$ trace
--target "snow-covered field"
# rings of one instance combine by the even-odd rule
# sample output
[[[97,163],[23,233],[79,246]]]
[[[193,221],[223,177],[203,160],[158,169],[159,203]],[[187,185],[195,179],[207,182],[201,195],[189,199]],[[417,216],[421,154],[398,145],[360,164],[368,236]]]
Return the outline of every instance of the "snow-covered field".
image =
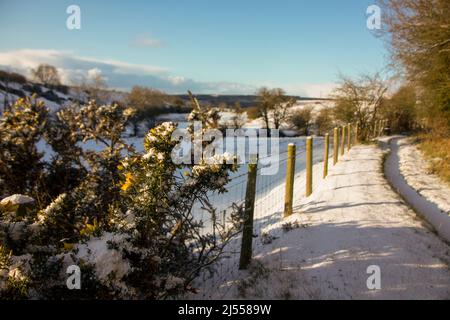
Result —
[[[293,113],[300,110],[307,108],[312,108],[312,113],[313,119],[315,119],[321,110],[326,108],[330,108],[334,106],[334,102],[327,100],[305,100],[303,101],[299,101],[289,109],[289,113]],[[261,128],[265,126],[264,122],[262,118],[259,118],[248,121],[245,127],[248,128]],[[286,121],[281,124],[281,129],[286,130],[292,130],[292,125]]]
[[[297,138],[279,138],[279,158],[273,162],[275,170],[273,175],[262,175],[260,170],[257,178],[256,195],[256,203],[255,216],[263,216],[268,212],[275,212],[280,204],[284,205],[283,193],[279,194],[273,190],[278,188],[284,188],[284,184],[286,177],[287,150],[288,144],[295,144],[297,156],[296,158],[295,171],[297,175],[304,174],[306,163],[305,153],[306,145],[305,147],[306,137],[299,137]],[[218,212],[227,216],[232,212],[232,203],[240,204],[244,202],[245,196],[247,176],[247,164],[242,164],[237,172],[231,175],[232,180],[226,187],[228,192],[224,194],[215,194],[210,196],[211,203],[214,204]],[[323,161],[324,151],[323,138],[314,138],[313,163],[318,163]],[[199,214],[205,214],[202,210],[196,208]],[[206,223],[207,217],[204,218]]]
[[[231,259],[235,259],[235,269],[231,269],[229,261],[225,260],[219,268],[220,279],[204,277],[201,292],[193,298],[233,299],[237,298],[290,299],[450,299],[450,247],[430,230],[390,187],[382,174],[382,159],[383,151],[374,145],[354,147],[336,166],[331,168],[327,180],[316,179],[313,196],[304,198],[301,190],[296,185],[295,215],[282,221],[280,213],[281,207],[274,211],[269,209],[265,214],[267,223],[263,229],[273,241],[263,245],[261,235],[254,239],[254,265],[247,271],[236,271],[237,255],[231,255]],[[367,287],[367,281],[370,275],[367,271],[369,266],[379,266],[381,273],[381,289],[372,290]],[[289,222],[297,228],[285,232],[283,225]],[[320,174],[321,163],[315,165],[315,178]],[[283,193],[283,188],[279,188],[274,194]],[[300,184],[304,183],[300,177]]]
[[[21,93],[22,95],[27,96],[33,96],[30,88],[30,84],[10,83],[6,85],[4,82],[0,81],[0,87],[7,87],[9,91],[8,93],[4,90],[0,89],[0,111],[4,110],[5,101],[8,105],[20,98],[17,94]],[[73,102],[73,94],[66,94],[53,90],[54,95],[57,96],[60,101],[52,101],[43,97],[40,97],[36,100],[43,101],[48,109],[52,111],[55,111]],[[41,85],[35,85],[44,93],[45,93],[51,90]],[[11,93],[10,91],[14,91],[16,93]]]

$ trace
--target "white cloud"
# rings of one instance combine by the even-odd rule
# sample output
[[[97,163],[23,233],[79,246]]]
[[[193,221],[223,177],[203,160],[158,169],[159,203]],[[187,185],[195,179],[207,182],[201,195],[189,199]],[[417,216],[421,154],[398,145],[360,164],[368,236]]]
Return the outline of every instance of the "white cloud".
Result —
[[[109,59],[101,60],[96,58],[77,56],[70,51],[66,51],[33,49],[24,49],[5,52],[0,52],[0,66],[6,66],[26,75],[30,76],[32,69],[43,63],[54,65],[58,68],[63,83],[67,83],[76,82],[84,78],[91,78],[99,73],[106,79],[110,78],[119,84],[120,87],[128,87],[120,84],[120,78],[126,79],[124,77],[130,75],[146,77],[147,76],[162,77],[168,75],[168,68],[150,65],[135,64]]]
[[[254,94],[260,85],[253,85],[234,82],[214,82],[198,81],[178,75],[171,74],[170,69],[160,66],[137,64],[110,59],[102,60],[97,58],[77,56],[70,51],[27,49],[12,51],[0,52],[0,69],[7,68],[29,76],[31,69],[42,63],[51,64],[58,68],[63,84],[78,83],[82,80],[99,74],[106,80],[109,87],[124,90],[128,90],[135,85],[147,86],[173,93],[184,93],[188,90],[198,93],[213,94]],[[270,87],[280,87],[285,89],[288,94],[305,96],[326,97],[336,85],[332,83],[314,83],[286,84],[282,85],[273,83],[269,84],[265,83]]]
[[[42,63],[46,63],[54,65],[59,68],[65,69],[82,70],[88,70],[99,66],[103,66],[103,68],[97,67],[100,69],[111,69],[111,72],[122,74],[162,74],[168,72],[167,68],[157,66],[137,64],[128,63],[115,60],[101,60],[96,58],[76,56],[70,51],[64,51],[40,49],[24,49],[5,52],[0,52],[0,65],[10,66],[20,70],[29,71],[29,69],[33,68]]]
[[[62,60],[69,52],[65,51],[49,50],[40,50],[24,49],[22,50],[13,51],[5,52],[0,52],[0,64],[2,65],[11,66],[17,69],[27,70],[35,67],[41,63],[54,63]]]
[[[76,69],[57,68],[61,79],[62,84],[69,84],[74,83],[78,84],[82,82],[86,79],[87,75],[87,74],[84,70]]]
[[[186,78],[181,76],[168,76],[167,78],[172,84],[177,85],[184,83],[186,80]]]
[[[106,82],[107,78],[103,76],[102,71],[98,68],[92,68],[87,71],[87,78],[91,80],[94,80],[100,78],[104,79]]]
[[[27,49],[19,50],[4,52],[0,52],[0,68],[3,66],[24,74],[30,75],[30,70],[42,63],[51,64],[58,68],[63,83],[78,83],[82,80],[91,77],[96,74],[101,74],[107,81],[108,86],[119,89],[128,90],[135,85],[147,86],[163,90],[169,93],[185,93],[188,89],[198,93],[231,94],[239,93],[246,94],[254,93],[256,88],[237,83],[221,82],[205,82],[197,81],[182,76],[170,74],[169,69],[160,66],[136,64],[114,60],[102,60],[95,58],[78,56],[69,51]]]
[[[92,59],[89,61],[101,63],[102,62],[108,64],[113,65],[115,68],[114,72],[118,74],[138,74],[142,75],[151,74],[155,75],[158,74],[164,74],[170,71],[166,68],[155,66],[149,65],[135,64],[123,62],[115,60],[104,60],[102,61],[98,60]],[[88,61],[90,60],[85,60]]]

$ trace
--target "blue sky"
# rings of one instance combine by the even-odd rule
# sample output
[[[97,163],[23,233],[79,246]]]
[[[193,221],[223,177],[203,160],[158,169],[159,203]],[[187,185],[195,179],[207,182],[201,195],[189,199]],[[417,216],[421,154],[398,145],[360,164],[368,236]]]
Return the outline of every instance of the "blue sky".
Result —
[[[67,1],[55,0],[0,0],[0,64],[26,73],[36,63],[47,62],[55,64],[61,71],[67,82],[80,76],[100,72],[112,87],[127,89],[134,84],[153,86],[173,93],[182,92],[189,88],[200,93],[251,93],[258,87],[263,85],[284,87],[289,93],[304,95],[326,94],[336,81],[338,72],[352,75],[381,69],[385,63],[386,54],[382,42],[373,36],[366,26],[366,10],[375,0],[320,0],[316,1],[294,0],[249,0],[245,1],[193,0],[136,1],[78,0]],[[67,30],[66,25],[66,7],[76,3],[81,9],[81,30]]]

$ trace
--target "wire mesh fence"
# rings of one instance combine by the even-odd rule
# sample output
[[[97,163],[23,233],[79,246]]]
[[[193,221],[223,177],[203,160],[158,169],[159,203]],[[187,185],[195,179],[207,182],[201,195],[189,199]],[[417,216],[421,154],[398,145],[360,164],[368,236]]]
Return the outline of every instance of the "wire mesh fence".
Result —
[[[279,138],[279,156],[275,161],[278,169],[274,175],[262,175],[263,166],[259,164],[257,171],[255,198],[255,204],[253,214],[253,253],[256,254],[262,251],[264,246],[273,241],[269,233],[269,227],[283,219],[285,200],[285,185],[288,156],[288,144],[296,145],[295,160],[293,203],[296,203],[305,197],[306,137],[297,138]],[[240,251],[241,253],[242,234],[237,234],[226,247],[223,257],[215,266],[215,271],[202,273],[198,283],[200,287],[200,293],[196,298],[203,299],[214,298],[219,299],[226,296],[228,292],[233,287],[229,284],[238,278]],[[227,222],[236,206],[245,206],[248,171],[247,166],[243,165],[231,178],[231,180],[226,187],[227,191],[225,194],[214,194],[210,196],[210,202],[217,210],[217,218],[223,223]],[[325,139],[321,137],[315,137],[313,144],[313,155],[312,159],[314,179],[323,179],[323,165],[318,165],[324,161]],[[212,225],[209,214],[197,207],[195,213],[204,223],[206,233]],[[334,140],[332,134],[329,139],[329,146],[328,159],[333,159],[334,153],[333,148]]]

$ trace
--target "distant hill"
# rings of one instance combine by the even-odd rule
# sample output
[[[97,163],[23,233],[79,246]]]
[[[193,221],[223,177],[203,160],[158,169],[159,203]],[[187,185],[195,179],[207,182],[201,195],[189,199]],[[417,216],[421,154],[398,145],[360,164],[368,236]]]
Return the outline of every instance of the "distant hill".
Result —
[[[216,106],[222,104],[226,104],[229,106],[233,106],[236,102],[240,102],[241,106],[245,108],[255,106],[257,99],[257,95],[216,95],[200,94],[196,96],[200,103],[203,103],[208,105],[212,105]],[[315,101],[313,100],[322,101],[329,99],[318,98],[314,98],[295,96],[291,96],[289,97],[294,98],[298,101]],[[182,100],[187,102],[190,100],[189,95],[185,94],[178,95],[173,95]]]
[[[88,95],[85,90],[78,87],[63,85],[45,85],[33,82],[18,74],[5,72],[0,70],[0,111],[4,110],[4,106],[14,103],[18,98],[22,98],[28,96],[36,95],[39,101],[43,101],[48,108],[52,111],[55,111],[68,105],[75,103],[85,103],[88,99]],[[127,93],[113,90],[106,90],[108,98],[107,104],[115,101],[122,101],[126,96]]]
[[[66,105],[78,101],[72,96],[71,96],[69,88],[61,86],[50,88],[39,84],[28,82],[21,83],[13,82],[5,82],[0,80],[0,110],[3,110],[5,105],[10,105],[19,98],[21,98],[35,94],[37,95],[39,101],[43,101],[50,110],[56,110]]]

